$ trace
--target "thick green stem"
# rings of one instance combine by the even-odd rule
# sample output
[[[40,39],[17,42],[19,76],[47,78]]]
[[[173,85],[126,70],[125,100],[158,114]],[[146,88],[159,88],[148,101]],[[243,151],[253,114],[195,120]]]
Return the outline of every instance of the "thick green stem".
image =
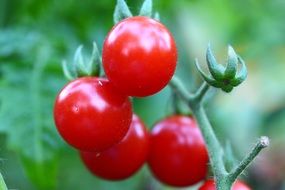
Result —
[[[0,190],[8,190],[8,189],[3,178],[2,174],[0,172]]]
[[[195,105],[192,101],[191,107],[193,112],[193,114],[197,121],[198,125],[199,126],[205,141],[207,148],[210,160],[211,165],[215,176],[217,180],[223,178],[226,174],[225,165],[224,167],[223,158],[223,150],[210,124],[203,108],[200,103],[196,104]]]

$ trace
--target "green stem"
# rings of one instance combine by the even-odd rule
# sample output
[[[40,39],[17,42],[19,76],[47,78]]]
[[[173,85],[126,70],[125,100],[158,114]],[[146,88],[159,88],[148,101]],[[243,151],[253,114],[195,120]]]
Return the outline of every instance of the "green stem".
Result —
[[[178,78],[174,76],[169,84],[173,90],[189,107],[191,109],[201,131],[206,144],[212,169],[213,169],[214,177],[216,182],[216,186],[217,190],[230,190],[232,185],[237,178],[247,167],[251,163],[261,150],[269,145],[269,141],[267,137],[261,137],[258,142],[252,150],[242,161],[234,170],[229,173],[226,171],[225,166],[224,159],[223,161],[224,152],[214,132],[202,105],[203,99],[210,87],[205,81],[200,87],[195,94],[189,93],[183,84]]]
[[[205,82],[204,82],[194,95],[193,98],[194,100],[195,98],[195,102],[201,102],[203,98],[209,89],[211,87]]]
[[[199,126],[206,144],[210,159],[211,165],[213,169],[214,174],[217,178],[221,178],[225,176],[226,172],[222,157],[223,157],[223,150],[219,142],[216,137],[216,136],[206,115],[201,103],[203,99],[204,95],[205,95],[209,88],[209,85],[205,83],[204,82],[195,95],[190,94],[186,89],[182,83],[177,77],[173,77],[171,81],[170,80],[170,85],[173,89],[189,106],[191,108]]]
[[[248,155],[245,156],[245,157],[236,168],[231,171],[229,175],[229,179],[232,181],[234,181],[248,166],[255,158],[260,152],[262,149],[267,147],[268,145],[269,147],[269,141],[268,137],[264,137],[266,136],[262,137],[261,137]]]
[[[171,96],[172,100],[172,104],[173,112],[176,114],[181,114],[181,111],[179,107],[178,96],[177,98],[178,95],[176,93],[172,92]]]
[[[193,114],[197,121],[198,125],[199,126],[205,141],[207,148],[210,160],[211,165],[214,173],[214,176],[218,179],[223,178],[226,174],[225,166],[223,162],[223,150],[210,124],[203,107],[199,104],[194,104],[192,103],[191,109],[192,107]]]
[[[3,190],[8,190],[8,189],[5,182],[1,173],[0,174],[0,189]]]
[[[173,77],[170,82],[169,84],[172,89],[176,93],[180,96],[180,98],[187,102],[192,98],[192,96],[188,91],[183,84],[177,77],[173,76]]]

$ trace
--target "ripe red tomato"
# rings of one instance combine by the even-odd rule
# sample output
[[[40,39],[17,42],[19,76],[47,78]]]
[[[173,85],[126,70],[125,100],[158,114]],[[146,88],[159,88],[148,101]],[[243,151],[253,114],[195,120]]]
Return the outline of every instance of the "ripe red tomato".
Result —
[[[114,146],[100,153],[92,152],[80,152],[82,160],[88,169],[95,175],[104,179],[111,180],[120,180],[125,179],[133,175],[137,171],[139,170],[146,160],[147,158],[149,142],[149,138],[148,133],[146,128],[140,119],[135,115],[133,115],[133,119],[129,130],[127,134],[123,139],[123,140]]]
[[[107,79],[92,77],[83,77],[75,80],[67,84],[57,96],[54,107],[54,118],[56,126],[61,136],[72,146],[80,150],[97,151],[102,151],[119,142],[126,134],[130,125],[132,117],[132,107],[128,97],[117,92]]]
[[[198,189],[201,190],[216,190],[215,183],[214,185],[214,180],[212,179],[208,180]],[[234,184],[232,188],[232,190],[251,190],[245,183],[239,180],[237,180]]]
[[[157,179],[166,184],[179,187],[190,186],[204,179],[207,173],[208,155],[204,141],[199,129],[194,119],[190,117],[178,115],[174,115],[166,118],[155,125],[152,131],[148,164],[152,172]]]
[[[120,22],[112,28],[105,40],[103,47],[102,58],[104,69],[108,79],[120,90],[126,94],[132,96],[143,97],[156,93],[166,86],[173,75],[176,67],[177,57],[177,51],[174,39],[166,27],[157,21],[147,17],[137,16],[128,18]]]

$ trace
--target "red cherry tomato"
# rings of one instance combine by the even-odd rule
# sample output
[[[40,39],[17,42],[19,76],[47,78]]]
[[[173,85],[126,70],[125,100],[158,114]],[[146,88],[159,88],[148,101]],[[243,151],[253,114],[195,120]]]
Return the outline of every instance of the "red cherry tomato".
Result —
[[[108,79],[120,90],[126,94],[132,96],[143,97],[156,93],[166,86],[173,75],[175,70],[177,59],[177,51],[174,39],[166,27],[157,21],[147,17],[137,16],[128,18],[120,22],[112,28],[105,40],[103,47],[103,51],[102,56],[104,69]]]
[[[208,180],[198,189],[201,190],[216,190],[215,183],[214,185],[214,180],[212,179]],[[234,184],[232,188],[232,190],[251,190],[246,184],[239,180],[237,180]]]
[[[172,186],[183,187],[192,185],[202,180],[206,177],[207,172],[208,156],[205,144],[199,129],[194,119],[186,116],[174,115],[176,116],[171,116],[157,123],[154,127],[151,134],[151,139],[149,157],[148,163],[151,170],[154,175],[159,181]]]
[[[75,80],[66,85],[59,94],[56,99],[54,109],[54,118],[56,126],[61,136],[72,146],[80,150],[97,151],[102,151],[119,142],[126,134],[130,125],[132,117],[132,108],[128,97],[117,92],[113,87],[108,80],[102,78],[90,77],[83,77]]]
[[[147,158],[149,142],[149,137],[146,128],[142,122],[137,116],[133,115],[133,119],[129,130],[127,134],[122,141],[107,150],[100,153],[92,152],[80,152],[82,160],[88,169],[95,175],[104,179],[111,180],[120,180],[125,179],[133,175],[137,171],[139,170],[146,160]]]

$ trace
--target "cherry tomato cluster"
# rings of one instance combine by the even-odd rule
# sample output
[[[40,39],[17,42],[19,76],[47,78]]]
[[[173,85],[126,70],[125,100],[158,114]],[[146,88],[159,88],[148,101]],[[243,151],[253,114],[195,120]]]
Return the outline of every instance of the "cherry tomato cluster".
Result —
[[[100,77],[92,76],[77,78],[66,85],[57,96],[54,108],[54,120],[59,133],[66,142],[78,150],[81,158],[86,167],[95,175],[106,180],[120,180],[125,179],[133,175],[147,162],[150,170],[157,179],[167,185],[180,187],[189,186],[201,181],[206,178],[207,172],[208,156],[204,140],[194,119],[190,116],[174,115],[167,117],[156,123],[150,133],[141,119],[133,113],[132,106],[129,96],[143,97],[155,94],[165,87],[173,75],[175,70],[177,59],[177,52],[175,42],[172,36],[165,26],[153,19],[146,17],[139,16],[127,18],[115,25],[106,37],[103,47],[102,60],[106,77]],[[200,189],[210,189],[209,185]]]

